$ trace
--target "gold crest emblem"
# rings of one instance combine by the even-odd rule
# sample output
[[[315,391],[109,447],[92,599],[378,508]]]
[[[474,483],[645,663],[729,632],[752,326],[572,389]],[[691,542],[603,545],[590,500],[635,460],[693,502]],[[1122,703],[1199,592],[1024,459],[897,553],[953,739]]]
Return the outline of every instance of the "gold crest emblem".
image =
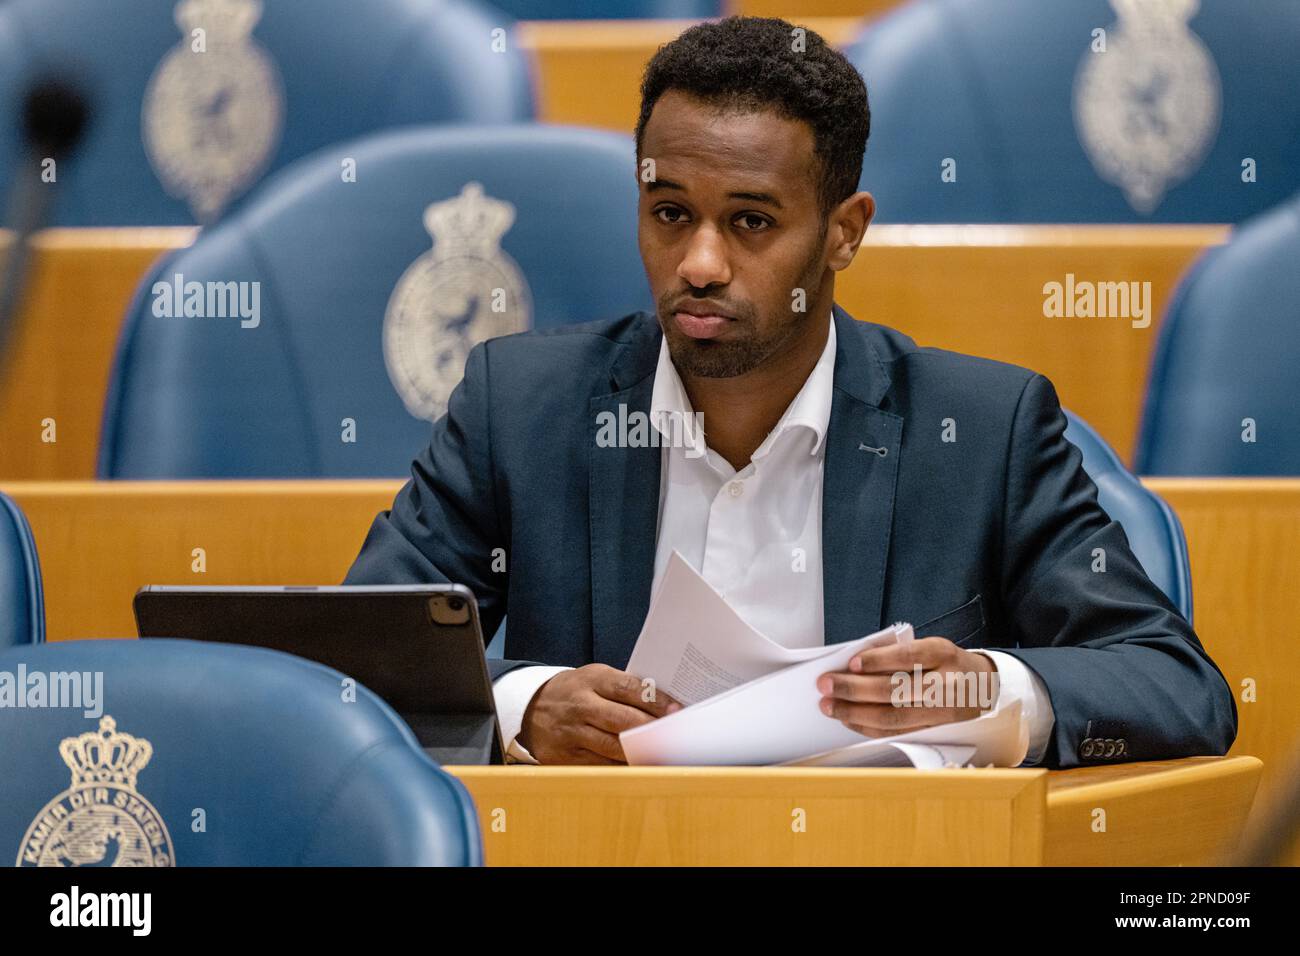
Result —
[[[403,274],[392,292],[385,314],[383,341],[385,361],[390,378],[412,416],[433,421],[445,411],[448,398],[461,377],[470,348],[488,338],[527,330],[532,308],[527,283],[517,264],[500,247],[500,242],[515,220],[515,209],[510,203],[487,196],[478,182],[469,182],[459,196],[427,206],[423,221],[434,242],[433,249],[416,259]]]
[[[174,849],[164,822],[156,809],[136,790],[138,777],[153,755],[151,742],[117,731],[114,719],[106,715],[99,720],[99,730],[61,741],[58,751],[72,773],[72,786],[49,802],[35,817],[20,846],[16,866],[89,867],[174,866]]]
[[[1171,187],[1191,176],[1197,171],[1217,133],[1221,100],[1219,75],[1211,54],[1187,23],[1197,10],[1200,0],[1109,0],[1120,20],[1109,28],[1111,35],[1107,51],[1085,53],[1076,77],[1074,96],[1075,122],[1082,146],[1100,177],[1120,187],[1132,208],[1140,214],[1151,215]]]
[[[250,36],[262,13],[262,0],[180,0],[175,9],[175,20],[184,37],[163,59],[148,83],[142,109],[142,131],[146,155],[167,192],[186,201],[199,222],[210,222],[263,171],[279,142],[284,111],[283,86],[273,61]]]

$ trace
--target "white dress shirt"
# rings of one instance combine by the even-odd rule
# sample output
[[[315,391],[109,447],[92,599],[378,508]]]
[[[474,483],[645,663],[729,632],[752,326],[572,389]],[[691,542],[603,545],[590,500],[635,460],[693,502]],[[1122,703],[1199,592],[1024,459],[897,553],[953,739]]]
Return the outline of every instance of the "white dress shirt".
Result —
[[[700,432],[677,428],[677,444],[663,443],[653,593],[674,550],[678,550],[751,626],[782,646],[800,648],[824,644],[822,549],[822,496],[826,437],[832,404],[836,333],[833,319],[824,351],[798,394],[745,466],[738,470],[709,447]],[[1020,699],[1031,736],[1026,764],[1040,761],[1055,721],[1043,680],[1017,658],[997,651],[976,651],[993,658],[1001,682],[996,708]],[[564,667],[529,666],[512,670],[494,682],[494,692],[502,733],[511,759],[536,763],[516,740],[524,713],[535,692]],[[694,411],[664,341],[661,346],[652,395],[650,420],[666,439],[670,437],[672,416],[690,419]]]

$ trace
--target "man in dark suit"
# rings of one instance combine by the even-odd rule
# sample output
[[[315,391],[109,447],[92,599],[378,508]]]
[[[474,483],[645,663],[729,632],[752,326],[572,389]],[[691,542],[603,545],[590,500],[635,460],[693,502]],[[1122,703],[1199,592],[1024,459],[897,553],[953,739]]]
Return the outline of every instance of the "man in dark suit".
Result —
[[[693,27],[657,53],[646,70],[638,128],[639,245],[658,309],[609,321],[491,340],[473,348],[461,383],[391,510],[377,517],[347,583],[458,582],[474,589],[487,634],[509,613],[505,660],[491,663],[503,731],[516,758],[546,762],[620,762],[618,732],[664,715],[676,705],[664,695],[643,695],[640,676],[623,672],[670,554],[679,550],[755,628],[788,647],[848,641],[897,620],[919,622],[913,644],[862,652],[844,672],[821,676],[822,712],[871,737],[964,719],[1018,699],[1029,727],[1028,761],[1056,765],[1224,753],[1236,734],[1236,710],[1229,688],[1188,624],[1142,570],[1119,526],[1100,507],[1049,381],[1021,368],[918,346],[897,330],[853,319],[833,304],[835,274],[852,263],[875,209],[872,196],[856,190],[870,122],[865,87],[855,70],[818,37],[777,19],[735,18]],[[995,674],[997,696],[970,706],[896,707],[894,675],[915,670],[944,679]],[[701,420],[704,433],[663,428],[664,422]]]

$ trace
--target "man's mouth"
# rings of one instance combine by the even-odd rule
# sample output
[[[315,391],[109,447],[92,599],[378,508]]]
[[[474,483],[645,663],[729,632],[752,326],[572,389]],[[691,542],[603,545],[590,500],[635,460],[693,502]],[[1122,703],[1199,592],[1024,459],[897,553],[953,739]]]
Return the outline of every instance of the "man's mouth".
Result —
[[[680,331],[689,337],[701,340],[712,339],[722,334],[729,325],[735,321],[733,317],[717,312],[710,311],[706,308],[697,308],[690,311],[677,310],[673,312],[673,319]]]

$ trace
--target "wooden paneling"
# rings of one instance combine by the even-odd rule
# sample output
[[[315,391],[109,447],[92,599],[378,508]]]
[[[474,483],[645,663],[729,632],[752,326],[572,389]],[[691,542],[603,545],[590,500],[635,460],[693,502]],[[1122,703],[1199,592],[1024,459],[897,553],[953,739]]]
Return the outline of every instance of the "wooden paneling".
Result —
[[[1065,404],[1084,417],[1127,458],[1133,445],[1151,351],[1161,314],[1183,269],[1204,249],[1225,239],[1223,227],[1129,226],[882,226],[871,229],[855,263],[838,278],[836,299],[856,317],[895,326],[925,345],[943,347],[1024,365],[1051,377]],[[13,343],[10,373],[0,384],[0,480],[93,478],[104,398],[112,358],[130,295],[151,262],[161,253],[192,241],[192,230],[54,230],[38,239],[35,280],[20,331]],[[1150,281],[1151,326],[1137,329],[1126,319],[1047,318],[1043,314],[1043,284],[1063,280],[1069,272],[1082,281]],[[42,442],[42,421],[48,417],[56,420],[58,443]]]
[[[17,500],[32,524],[44,580],[48,639],[135,636],[131,601],[137,589],[146,584],[339,584],[355,557],[376,514],[388,506],[402,482],[365,480],[317,482],[76,482],[0,483],[0,488]],[[194,549],[202,548],[206,572],[194,572]]]
[[[1183,272],[1205,248],[1224,242],[1229,230],[1218,226],[978,226],[892,225],[872,227],[853,264],[837,278],[836,300],[856,318],[893,326],[923,344],[1021,365],[1046,375],[1055,384],[1062,403],[1094,426],[1125,460],[1131,462],[1153,346],[1165,309]],[[1052,281],[1064,284],[1071,273],[1077,282],[1149,282],[1149,326],[1138,328],[1143,318],[1050,318],[1044,315],[1044,286]]]
[[[1224,673],[1236,697],[1240,729],[1231,753],[1257,755],[1265,764],[1258,808],[1265,811],[1275,806],[1287,766],[1300,759],[1300,643],[1295,638],[1295,626],[1300,619],[1300,479],[1199,479],[1151,478],[1144,482],[1169,502],[1181,520],[1187,536],[1193,580],[1194,622],[1199,637]],[[1300,844],[1292,847],[1289,862],[1300,867]]]
[[[646,64],[660,46],[675,38],[695,21],[677,20],[537,21],[519,23],[519,43],[535,56],[538,117],[545,122],[599,127],[629,134],[634,130],[640,107],[639,87]],[[858,17],[808,18],[800,16],[799,24],[817,32],[833,46],[847,42],[855,36],[862,23]]]
[[[876,17],[902,5],[906,0],[728,0],[725,8],[728,12],[751,16],[778,17],[796,24],[805,24],[821,18],[848,18],[859,20]]]
[[[152,263],[163,253],[191,243],[196,232],[193,228],[53,229],[39,234],[34,241],[29,286],[0,376],[0,479],[30,479],[93,478],[104,399],[121,323],[133,293]],[[55,442],[45,442],[45,419],[53,419]]]

